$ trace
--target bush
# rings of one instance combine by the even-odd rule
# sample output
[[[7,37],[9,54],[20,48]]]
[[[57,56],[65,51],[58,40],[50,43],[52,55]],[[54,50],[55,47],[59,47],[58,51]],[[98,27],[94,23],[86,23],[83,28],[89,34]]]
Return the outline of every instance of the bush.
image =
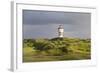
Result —
[[[32,39],[24,39],[23,42],[23,47],[33,47],[33,44],[34,40]]]
[[[51,42],[47,42],[44,46],[43,48],[46,50],[52,49],[56,48],[55,44]]]
[[[41,41],[35,41],[34,44],[35,50],[40,50],[41,51],[45,50],[44,47],[45,46],[45,42]]]
[[[68,50],[66,46],[61,46],[63,47],[59,47],[59,48],[62,52],[64,55],[64,53],[68,53]]]
[[[80,39],[75,39],[61,38],[55,38],[51,39],[25,39],[24,42],[24,47],[28,47],[26,46],[31,47],[36,51],[38,51],[38,54],[49,55],[63,55],[68,53],[77,52],[77,51],[80,52],[90,52],[91,50],[90,49],[91,47],[90,40]]]
[[[37,39],[34,43],[34,46],[36,50],[44,51],[55,48],[55,44],[49,41],[45,40],[38,40],[37,42]]]

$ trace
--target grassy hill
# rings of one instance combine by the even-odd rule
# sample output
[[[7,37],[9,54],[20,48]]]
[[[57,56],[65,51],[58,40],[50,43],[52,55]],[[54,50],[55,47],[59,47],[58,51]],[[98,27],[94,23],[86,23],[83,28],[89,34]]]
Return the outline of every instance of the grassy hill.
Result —
[[[91,57],[91,43],[90,39],[86,39],[72,38],[53,38],[51,39],[24,39],[23,42],[23,62],[32,62],[47,61],[55,61],[70,60],[77,60],[90,59]]]

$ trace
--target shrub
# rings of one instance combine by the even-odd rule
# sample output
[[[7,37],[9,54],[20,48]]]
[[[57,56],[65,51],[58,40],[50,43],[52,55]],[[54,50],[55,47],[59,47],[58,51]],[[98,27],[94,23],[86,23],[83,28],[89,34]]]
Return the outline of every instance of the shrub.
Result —
[[[44,49],[47,50],[56,48],[55,44],[51,42],[49,42],[44,45]]]
[[[36,50],[44,51],[55,48],[55,44],[49,41],[45,40],[42,40],[38,41],[40,40],[36,41],[35,40],[34,45]]]
[[[37,42],[38,41],[34,42],[35,51],[36,50],[40,50],[40,51],[44,50],[44,47],[45,43],[40,41],[39,43],[39,41]]]
[[[38,54],[42,55],[40,54],[47,55],[63,55],[69,53],[78,52],[76,51],[81,52],[90,52],[91,51],[90,47],[91,48],[90,40],[84,39],[75,39],[61,38],[54,38],[52,39],[25,39],[24,42],[24,48],[25,46],[28,47],[32,47],[37,53],[38,51]]]
[[[61,46],[63,47],[59,47],[59,48],[63,54],[66,53],[68,53],[68,50],[66,46]]]

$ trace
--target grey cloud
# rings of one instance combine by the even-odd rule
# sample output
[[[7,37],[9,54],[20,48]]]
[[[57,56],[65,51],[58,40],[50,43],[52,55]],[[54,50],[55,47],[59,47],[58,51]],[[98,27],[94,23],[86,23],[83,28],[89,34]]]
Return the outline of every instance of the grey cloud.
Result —
[[[86,38],[90,38],[91,26],[91,14],[89,13],[85,13],[69,12],[57,12],[51,11],[53,12],[49,11],[43,11],[27,10],[23,10],[23,34],[24,38],[41,38],[39,37],[43,38],[41,37],[48,38],[57,37],[57,29],[59,25],[59,24],[63,24],[64,29],[65,33],[65,37],[68,37],[66,36],[71,37]]]

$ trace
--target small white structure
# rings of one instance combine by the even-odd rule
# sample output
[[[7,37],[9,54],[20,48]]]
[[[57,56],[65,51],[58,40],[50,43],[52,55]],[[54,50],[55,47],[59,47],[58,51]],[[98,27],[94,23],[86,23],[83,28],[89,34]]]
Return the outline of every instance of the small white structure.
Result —
[[[58,37],[62,38],[63,36],[64,38],[64,30],[62,26],[63,25],[59,25],[58,30]]]

